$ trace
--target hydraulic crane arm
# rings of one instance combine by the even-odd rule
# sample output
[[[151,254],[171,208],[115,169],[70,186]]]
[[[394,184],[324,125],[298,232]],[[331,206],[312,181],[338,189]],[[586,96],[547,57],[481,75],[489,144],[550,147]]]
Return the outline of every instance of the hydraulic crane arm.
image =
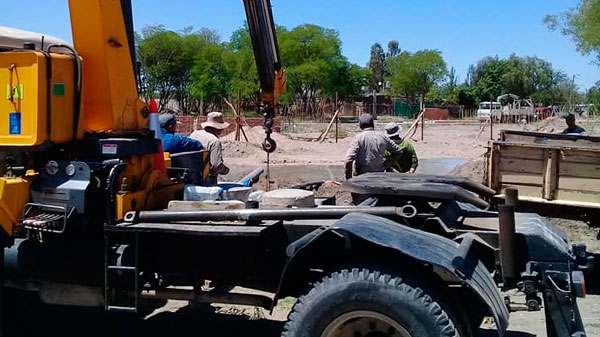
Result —
[[[280,58],[279,49],[273,17],[270,0],[243,0],[245,5],[246,14],[254,52],[261,88],[261,98],[263,105],[263,114],[265,118],[266,139],[263,145],[263,149],[269,153],[275,151],[276,145],[270,136],[272,132],[274,118],[278,110],[278,106],[279,96],[285,92],[286,82],[286,76]]]

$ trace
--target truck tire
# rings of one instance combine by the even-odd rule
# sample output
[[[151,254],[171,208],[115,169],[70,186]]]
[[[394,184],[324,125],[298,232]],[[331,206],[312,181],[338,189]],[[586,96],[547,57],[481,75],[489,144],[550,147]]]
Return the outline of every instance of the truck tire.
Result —
[[[442,304],[435,300],[439,298],[431,286],[409,277],[393,277],[376,271],[354,269],[336,272],[316,283],[306,295],[300,297],[289,316],[282,337],[383,337],[387,336],[400,337],[468,337],[471,333],[462,333],[457,325],[464,320],[454,320]]]

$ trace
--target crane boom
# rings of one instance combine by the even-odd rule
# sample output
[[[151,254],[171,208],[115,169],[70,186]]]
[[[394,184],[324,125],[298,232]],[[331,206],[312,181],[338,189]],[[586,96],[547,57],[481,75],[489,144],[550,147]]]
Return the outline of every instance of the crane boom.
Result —
[[[276,32],[270,0],[244,0],[248,25],[252,42],[261,88],[261,100],[263,104],[262,108],[265,119],[266,140],[263,144],[263,149],[268,153],[274,152],[276,148],[276,143],[271,137],[272,130],[274,123],[274,118],[278,111],[278,106],[279,96],[285,92],[286,86],[286,78],[285,71],[282,66]]]

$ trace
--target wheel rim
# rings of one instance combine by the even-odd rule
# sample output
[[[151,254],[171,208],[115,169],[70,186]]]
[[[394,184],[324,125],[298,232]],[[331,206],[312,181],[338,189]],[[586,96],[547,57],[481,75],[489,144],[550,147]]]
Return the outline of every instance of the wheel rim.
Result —
[[[320,337],[412,337],[410,333],[401,325],[397,322],[389,317],[383,314],[371,311],[353,311],[342,315],[333,320],[324,330]]]

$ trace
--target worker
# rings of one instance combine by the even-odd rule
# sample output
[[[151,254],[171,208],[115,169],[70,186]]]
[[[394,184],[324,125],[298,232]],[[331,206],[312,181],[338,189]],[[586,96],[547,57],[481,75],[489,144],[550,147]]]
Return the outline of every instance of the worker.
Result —
[[[210,161],[211,167],[209,175],[211,183],[217,183],[218,179],[218,175],[225,175],[229,173],[230,169],[224,163],[222,145],[220,137],[225,129],[227,129],[230,125],[229,123],[225,122],[223,114],[219,112],[212,112],[208,114],[206,122],[201,124],[203,130],[194,131],[190,136],[193,139],[200,141],[210,153]]]
[[[399,146],[402,151],[402,154],[400,158],[389,170],[390,171],[394,170],[400,173],[405,173],[414,174],[418,166],[418,159],[416,151],[410,142],[401,138],[402,127],[397,123],[391,122],[386,125],[385,130],[386,134],[393,142]],[[386,152],[385,158],[390,158],[390,153]]]
[[[346,154],[345,163],[345,173],[346,179],[350,179],[353,175],[353,166],[356,166],[356,175],[372,172],[384,172],[399,160],[402,154],[402,150],[393,141],[383,134],[374,130],[374,120],[372,115],[368,114],[362,114],[359,118],[359,126],[362,131],[352,142]],[[390,157],[386,160],[384,157],[386,151],[390,151]]]
[[[567,128],[561,134],[565,134],[587,136],[586,130],[576,124],[576,120],[575,115],[571,113],[567,113],[564,117],[567,125]]]
[[[164,113],[159,116],[159,121],[161,128],[161,135],[163,143],[163,151],[171,154],[185,152],[199,151],[204,148],[202,142],[183,136],[177,135],[175,134],[176,130],[177,122],[174,115],[171,113]]]

